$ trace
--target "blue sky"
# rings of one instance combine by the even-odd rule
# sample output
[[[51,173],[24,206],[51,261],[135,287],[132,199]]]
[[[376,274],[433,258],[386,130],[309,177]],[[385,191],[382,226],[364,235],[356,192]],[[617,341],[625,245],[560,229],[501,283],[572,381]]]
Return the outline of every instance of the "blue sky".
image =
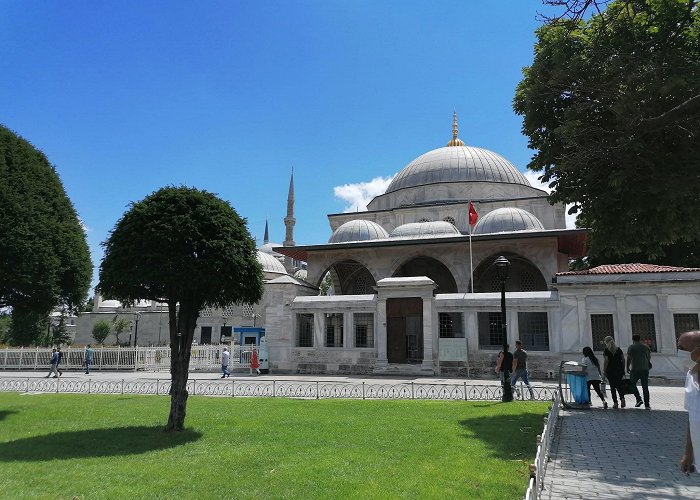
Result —
[[[57,169],[67,191],[85,225],[94,264],[98,266],[102,254],[99,245],[129,205],[165,185],[189,185],[219,194],[248,220],[249,229],[261,245],[265,221],[269,220],[271,241],[283,242],[287,192],[292,166],[295,174],[297,244],[324,243],[330,235],[326,214],[356,208],[415,157],[443,145],[451,138],[452,111],[458,112],[460,137],[467,144],[497,151],[524,171],[531,154],[521,130],[521,119],[512,112],[512,99],[524,66],[531,64],[539,13],[545,10],[540,0],[400,1],[121,1],[4,1],[0,22],[0,121],[42,150]]]

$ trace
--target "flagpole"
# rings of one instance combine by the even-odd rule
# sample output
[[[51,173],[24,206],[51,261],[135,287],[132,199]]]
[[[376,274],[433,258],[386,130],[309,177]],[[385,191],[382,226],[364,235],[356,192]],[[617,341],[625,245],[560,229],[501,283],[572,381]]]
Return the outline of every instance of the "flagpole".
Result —
[[[469,243],[470,265],[470,275],[471,293],[474,294],[473,271],[472,248],[472,227],[470,221],[470,213],[469,209],[473,205],[470,198],[468,208],[468,215],[469,239]]]

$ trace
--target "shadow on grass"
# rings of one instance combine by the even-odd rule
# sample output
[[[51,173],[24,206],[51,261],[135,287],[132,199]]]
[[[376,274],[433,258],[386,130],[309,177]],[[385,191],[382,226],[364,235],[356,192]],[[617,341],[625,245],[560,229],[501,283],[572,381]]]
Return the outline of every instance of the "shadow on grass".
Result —
[[[536,436],[541,433],[544,425],[542,414],[530,414],[526,413],[517,415],[498,415],[486,417],[478,417],[462,420],[458,423],[469,431],[464,437],[471,439],[476,439],[483,442],[490,450],[495,458],[508,460],[533,459],[536,448]]]
[[[135,426],[109,429],[97,429],[69,432],[61,432],[0,443],[0,462],[23,461],[42,461],[46,460],[133,455],[172,448],[196,441],[203,435],[199,432],[186,430],[178,433],[165,433],[162,426]]]
[[[0,410],[0,421],[4,420],[6,418],[10,415],[18,413],[17,411],[13,410]]]

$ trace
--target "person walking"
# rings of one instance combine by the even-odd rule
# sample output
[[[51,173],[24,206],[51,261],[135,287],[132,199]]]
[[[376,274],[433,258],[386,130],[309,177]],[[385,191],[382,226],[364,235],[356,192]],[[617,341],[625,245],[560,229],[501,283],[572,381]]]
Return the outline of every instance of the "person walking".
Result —
[[[48,378],[51,377],[52,373],[54,378],[58,377],[57,367],[58,361],[58,356],[57,349],[53,348],[51,357],[50,362],[50,369],[49,374],[44,378]]]
[[[603,403],[603,408],[607,410],[608,406],[605,396],[605,393],[601,391],[601,370],[599,362],[591,347],[584,347],[582,352],[583,356],[581,363],[586,367],[587,383],[589,402],[592,403],[591,394],[591,388],[592,386]]]
[[[230,355],[230,354],[227,348],[225,347],[222,353],[221,360],[222,368],[222,372],[223,374],[221,378],[230,377],[229,367]]]
[[[62,359],[62,353],[60,347],[58,347],[57,350],[57,355],[58,355],[56,367],[60,377],[63,373],[61,369],[60,370],[60,366]]]
[[[515,386],[518,379],[522,379],[529,391],[531,399],[534,399],[534,393],[532,388],[529,383],[527,367],[527,358],[528,356],[526,351],[522,349],[522,343],[520,340],[516,340],[516,349],[513,355],[511,385],[518,396],[519,392]]]
[[[92,347],[91,349],[91,344],[88,344],[85,350],[84,357],[85,374],[89,374],[90,372],[90,366],[92,363],[93,359],[93,355],[94,353]]]
[[[700,472],[700,347],[700,331],[695,330],[683,333],[678,340],[677,346],[679,350],[678,354],[687,370],[686,378],[684,406],[688,413],[688,426],[684,451],[680,463],[681,471],[687,474],[694,472]]]
[[[502,384],[503,383],[506,370],[513,365],[513,354],[508,351],[508,345],[506,345],[506,352],[501,351],[498,356],[495,368],[495,373],[499,374],[499,378]]]
[[[625,371],[625,359],[624,354],[620,348],[615,344],[613,337],[608,336],[603,340],[605,347],[604,354],[604,368],[603,372],[610,387],[614,409],[618,409],[618,394],[620,399],[620,407],[626,408],[625,394],[622,390],[622,381]]]
[[[636,386],[637,382],[641,381],[642,388],[643,392],[645,409],[651,410],[648,385],[651,352],[648,346],[641,343],[639,333],[632,336],[633,344],[628,347],[627,358],[627,371],[630,375],[630,381],[635,391],[636,402],[635,407],[640,407],[642,404],[642,399]]]

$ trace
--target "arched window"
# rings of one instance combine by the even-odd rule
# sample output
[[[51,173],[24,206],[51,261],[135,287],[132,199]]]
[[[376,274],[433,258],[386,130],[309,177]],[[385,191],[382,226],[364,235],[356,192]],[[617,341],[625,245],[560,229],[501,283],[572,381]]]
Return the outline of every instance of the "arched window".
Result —
[[[455,221],[456,222],[454,218],[450,216],[448,216],[444,218],[443,221],[447,222],[453,225],[455,225]]]

